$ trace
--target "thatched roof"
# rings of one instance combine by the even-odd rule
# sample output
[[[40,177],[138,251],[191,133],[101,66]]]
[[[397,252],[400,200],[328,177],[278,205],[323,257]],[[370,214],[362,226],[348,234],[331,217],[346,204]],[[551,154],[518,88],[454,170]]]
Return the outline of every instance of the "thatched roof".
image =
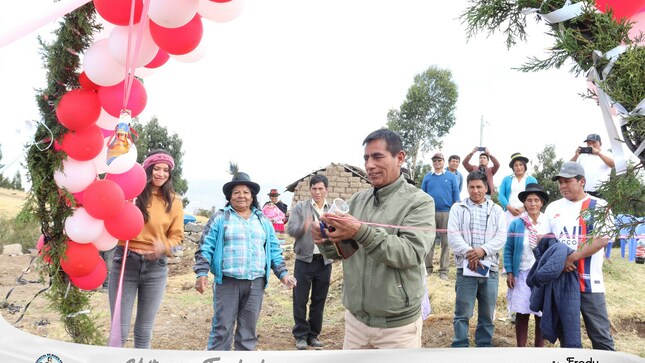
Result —
[[[329,165],[336,166],[340,166],[344,168],[347,172],[351,172],[355,176],[360,178],[368,183],[370,183],[368,178],[366,172],[359,168],[348,164],[340,163],[332,163]],[[322,171],[326,170],[326,167],[313,171],[299,179],[295,181],[286,187],[286,191],[294,192],[299,182],[300,182],[304,179],[317,174]]]

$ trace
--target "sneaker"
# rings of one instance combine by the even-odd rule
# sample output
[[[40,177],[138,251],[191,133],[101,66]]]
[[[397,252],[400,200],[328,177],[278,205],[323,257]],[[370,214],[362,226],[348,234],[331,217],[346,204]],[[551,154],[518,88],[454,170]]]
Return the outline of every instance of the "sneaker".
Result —
[[[439,275],[439,278],[442,280],[447,281],[449,280],[448,277],[447,273],[443,272],[442,271]]]
[[[309,346],[316,348],[320,348],[324,347],[324,344],[318,339],[314,337],[315,338],[310,338],[308,342]]]
[[[304,339],[297,339],[295,346],[296,346],[296,349],[301,350],[306,350],[308,346],[307,341]]]

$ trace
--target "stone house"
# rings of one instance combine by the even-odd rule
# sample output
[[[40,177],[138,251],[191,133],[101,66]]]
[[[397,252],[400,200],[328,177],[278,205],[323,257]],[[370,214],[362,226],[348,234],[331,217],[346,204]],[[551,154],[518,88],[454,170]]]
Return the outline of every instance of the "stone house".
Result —
[[[365,172],[360,168],[346,164],[338,163],[332,163],[325,168],[313,171],[307,175],[299,179],[286,187],[286,190],[292,192],[293,195],[291,207],[299,201],[311,199],[309,184],[310,180],[313,175],[325,175],[329,180],[327,200],[331,202],[336,198],[340,198],[347,201],[354,193],[372,187]]]

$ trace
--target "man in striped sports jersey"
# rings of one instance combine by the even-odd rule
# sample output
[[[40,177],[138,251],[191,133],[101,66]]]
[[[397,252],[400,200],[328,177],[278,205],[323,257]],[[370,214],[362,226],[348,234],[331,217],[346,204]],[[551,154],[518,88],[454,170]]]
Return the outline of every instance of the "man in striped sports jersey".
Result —
[[[580,303],[581,310],[588,336],[592,343],[593,349],[614,350],[614,343],[610,331],[610,324],[607,312],[604,292],[605,292],[602,269],[604,256],[603,248],[608,244],[609,236],[592,235],[594,228],[594,221],[590,214],[584,211],[606,206],[606,201],[587,194],[584,190],[586,181],[583,167],[578,163],[569,161],[563,164],[560,171],[552,180],[558,182],[560,191],[563,197],[548,205],[545,212],[550,221],[551,231],[559,241],[565,244],[574,251],[567,257],[565,272],[574,271],[576,260],[581,292]],[[613,218],[610,213],[607,218]]]

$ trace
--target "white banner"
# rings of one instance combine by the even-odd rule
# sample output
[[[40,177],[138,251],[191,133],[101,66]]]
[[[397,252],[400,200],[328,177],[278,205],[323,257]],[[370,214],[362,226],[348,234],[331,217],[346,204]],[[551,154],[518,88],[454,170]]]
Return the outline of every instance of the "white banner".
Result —
[[[249,352],[183,351],[102,347],[57,341],[29,334],[13,327],[0,314],[0,363],[7,363],[237,363],[338,363],[349,362],[353,363],[430,362],[448,362],[453,361],[487,363],[513,362],[532,363],[575,363],[643,363],[645,359],[627,353],[579,349],[539,348],[452,348],[407,350],[305,351],[259,351]],[[177,338],[181,339],[181,332],[177,332]]]

